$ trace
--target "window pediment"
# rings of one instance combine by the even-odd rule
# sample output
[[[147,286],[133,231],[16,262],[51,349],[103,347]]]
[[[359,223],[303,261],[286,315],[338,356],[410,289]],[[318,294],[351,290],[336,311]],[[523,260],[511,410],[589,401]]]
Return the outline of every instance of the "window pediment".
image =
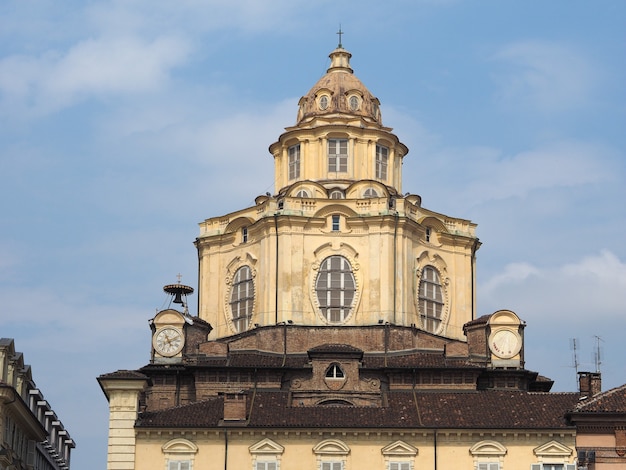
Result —
[[[169,441],[162,446],[162,451],[166,454],[194,454],[198,452],[198,448],[196,444],[186,439],[181,438],[177,438]]]
[[[268,438],[266,438],[249,447],[249,452],[252,454],[265,454],[263,455],[272,454],[270,455],[282,454],[284,451],[284,447],[272,440]]]
[[[547,457],[552,457],[565,458],[570,456],[573,452],[573,450],[565,445],[555,440],[553,440],[533,449],[533,453],[538,457],[546,458]]]
[[[381,451],[383,455],[391,457],[415,457],[418,453],[418,449],[411,445],[405,442],[398,440],[384,447]]]
[[[348,455],[350,452],[350,448],[343,442],[339,440],[335,439],[327,439],[317,444],[313,449],[313,453],[320,455]]]
[[[497,456],[501,457],[506,455],[507,451],[506,447],[497,441],[485,440],[479,442],[475,444],[470,448],[470,452],[473,456],[478,457],[492,457]]]

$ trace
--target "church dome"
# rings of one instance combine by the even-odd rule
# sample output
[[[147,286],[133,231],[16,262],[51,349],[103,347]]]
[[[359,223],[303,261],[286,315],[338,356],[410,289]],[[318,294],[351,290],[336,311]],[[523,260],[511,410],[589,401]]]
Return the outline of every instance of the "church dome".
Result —
[[[298,125],[320,118],[341,115],[345,115],[353,117],[359,117],[376,124],[382,125],[378,99],[374,97],[358,78],[354,74],[349,62],[352,55],[340,45],[330,53],[331,64],[324,76],[320,78],[307,94],[300,99],[297,121]]]

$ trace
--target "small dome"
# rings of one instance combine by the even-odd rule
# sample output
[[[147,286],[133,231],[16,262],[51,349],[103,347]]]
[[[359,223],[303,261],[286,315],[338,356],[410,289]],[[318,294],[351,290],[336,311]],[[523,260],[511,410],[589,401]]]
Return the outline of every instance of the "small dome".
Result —
[[[382,125],[378,99],[374,97],[358,78],[354,74],[349,62],[351,54],[340,46],[330,53],[331,64],[327,72],[311,89],[307,94],[300,99],[297,123],[301,123],[315,117],[340,114],[363,117],[378,124]]]

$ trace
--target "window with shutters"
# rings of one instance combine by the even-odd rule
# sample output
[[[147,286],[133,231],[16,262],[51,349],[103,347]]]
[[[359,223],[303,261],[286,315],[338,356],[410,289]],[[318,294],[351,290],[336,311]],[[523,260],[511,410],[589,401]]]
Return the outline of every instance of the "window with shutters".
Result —
[[[328,322],[333,323],[341,323],[347,318],[350,312],[355,298],[356,288],[355,280],[350,262],[342,256],[336,255],[327,258],[321,263],[316,281],[315,287],[317,298],[321,312]]]
[[[477,470],[500,470],[500,464],[497,462],[479,462],[477,468]]]
[[[281,457],[284,451],[284,447],[271,439],[265,438],[249,447],[249,450],[252,457],[252,470],[280,470],[280,463]]]
[[[243,266],[237,270],[233,279],[230,300],[230,304],[233,324],[237,332],[246,331],[249,326],[249,322],[252,315],[254,299],[254,286],[250,267]]]
[[[169,441],[162,446],[162,450],[165,456],[166,470],[194,470],[193,462],[198,449],[197,445],[187,439],[177,438]]]
[[[345,139],[328,139],[328,172],[347,172],[348,160],[348,141]]]
[[[262,462],[256,462],[255,469],[256,470],[278,470],[277,463],[278,462],[272,461],[264,461],[266,462],[260,461]]]
[[[299,144],[289,147],[288,152],[289,177],[290,180],[292,180],[300,177],[300,144]]]
[[[321,463],[321,470],[343,470],[343,462],[339,461],[327,461]]]
[[[477,470],[501,470],[501,464],[507,452],[507,448],[502,444],[496,441],[490,440],[485,440],[476,443],[469,449],[470,453],[474,458],[474,468]]]
[[[411,466],[410,462],[389,462],[388,470],[411,470]]]
[[[444,304],[443,299],[442,288],[439,274],[435,268],[431,266],[425,266],[422,272],[419,288],[419,308],[421,324],[424,329],[435,334],[439,329],[441,324],[443,307]]]
[[[388,148],[380,145],[376,145],[376,157],[375,161],[376,173],[376,178],[384,180],[388,179],[387,178],[388,152]]]
[[[191,462],[187,460],[170,460],[168,463],[168,470],[191,470]]]
[[[313,452],[316,456],[318,464],[317,469],[320,470],[345,470],[347,458],[350,453],[350,449],[343,441],[336,439],[326,439],[313,447]]]

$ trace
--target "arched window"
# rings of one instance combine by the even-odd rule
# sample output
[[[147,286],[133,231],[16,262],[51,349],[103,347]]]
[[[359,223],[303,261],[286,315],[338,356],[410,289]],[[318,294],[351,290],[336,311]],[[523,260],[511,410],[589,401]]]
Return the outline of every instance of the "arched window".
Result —
[[[322,313],[327,320],[332,323],[339,323],[345,320],[350,312],[355,296],[356,288],[355,281],[350,262],[342,256],[335,255],[327,258],[321,263],[316,282],[316,291],[319,304]]]
[[[331,365],[326,372],[326,378],[337,379],[341,379],[345,378],[343,370],[341,368],[338,364],[331,364]]]
[[[366,189],[363,195],[364,198],[374,198],[379,196],[378,192],[375,189],[371,188],[367,188],[369,189]]]
[[[441,284],[439,274],[435,268],[431,266],[425,266],[422,272],[419,288],[419,308],[422,327],[426,330],[433,333],[438,331],[440,327],[443,308],[443,297]]]
[[[308,192],[309,191],[304,190],[300,190],[296,193],[296,197],[303,198],[309,198],[310,196]]]
[[[330,191],[330,199],[344,199],[345,197],[344,192],[341,190],[337,189]]]
[[[247,331],[253,310],[254,296],[254,287],[251,270],[248,266],[243,266],[236,271],[233,281],[230,300],[230,304],[233,324],[237,332]]]

